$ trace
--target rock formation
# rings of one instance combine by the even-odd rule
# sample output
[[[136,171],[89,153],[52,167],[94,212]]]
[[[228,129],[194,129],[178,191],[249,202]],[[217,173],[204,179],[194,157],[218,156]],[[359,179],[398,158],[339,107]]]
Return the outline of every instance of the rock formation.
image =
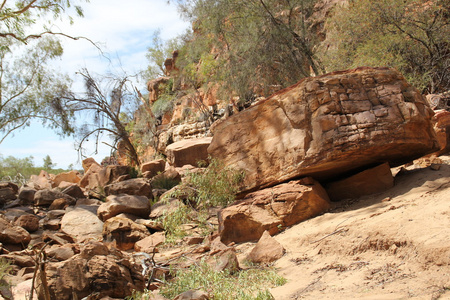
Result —
[[[413,160],[438,149],[438,145],[431,121],[433,113],[419,91],[408,84],[402,75],[393,69],[383,68],[359,68],[354,70],[332,73],[317,77],[305,78],[298,83],[273,95],[264,101],[223,121],[214,128],[214,136],[208,151],[212,157],[223,160],[227,166],[246,171],[246,176],[242,191],[249,191],[283,182],[296,177],[311,176],[318,180],[329,180],[346,173],[354,172],[370,166],[387,162],[393,167]]]

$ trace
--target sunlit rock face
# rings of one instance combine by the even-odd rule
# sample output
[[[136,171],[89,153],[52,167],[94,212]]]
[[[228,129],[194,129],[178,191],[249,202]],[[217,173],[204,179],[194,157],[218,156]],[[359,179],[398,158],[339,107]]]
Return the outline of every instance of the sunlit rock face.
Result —
[[[305,78],[298,83],[275,94],[259,104],[231,117],[214,127],[214,136],[208,151],[211,156],[223,160],[227,166],[245,170],[246,176],[242,191],[248,191],[277,184],[293,178],[304,176],[311,176],[320,181],[333,179],[347,173],[355,172],[370,166],[387,162],[392,166],[403,164],[438,149],[438,145],[431,121],[433,113],[419,91],[407,83],[404,77],[393,68],[364,68],[332,73],[317,77]]]

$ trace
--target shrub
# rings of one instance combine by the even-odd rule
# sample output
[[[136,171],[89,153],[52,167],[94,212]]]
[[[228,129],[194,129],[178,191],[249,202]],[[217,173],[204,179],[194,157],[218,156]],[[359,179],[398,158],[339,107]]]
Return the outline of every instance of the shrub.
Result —
[[[235,201],[235,195],[238,191],[240,182],[244,179],[244,172],[234,170],[230,168],[225,167],[223,163],[216,159],[210,159],[210,163],[208,167],[202,171],[189,174],[185,183],[183,184],[185,188],[193,190],[194,193],[188,193],[188,200],[196,204],[197,206],[205,208],[213,206],[219,206],[224,207]]]
[[[239,272],[233,275],[225,271],[216,272],[205,261],[201,261],[198,265],[193,265],[187,270],[180,270],[175,272],[176,277],[171,281],[167,282],[161,289],[161,294],[170,299],[183,292],[192,289],[201,289],[210,293],[211,299],[223,300],[234,299],[246,300],[255,299],[259,300],[274,299],[268,290],[269,287],[281,286],[287,281],[272,269],[251,269]]]

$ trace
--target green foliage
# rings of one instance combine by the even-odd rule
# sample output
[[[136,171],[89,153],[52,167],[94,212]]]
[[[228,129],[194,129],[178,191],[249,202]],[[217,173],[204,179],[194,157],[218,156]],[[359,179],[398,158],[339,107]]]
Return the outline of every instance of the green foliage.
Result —
[[[162,33],[158,29],[154,34],[152,40],[152,45],[148,49],[146,56],[149,62],[149,66],[144,75],[147,79],[154,79],[159,77],[164,76],[164,63],[167,58],[172,58],[173,51],[178,50],[181,46],[181,41],[178,39],[172,39],[165,41],[161,38],[160,34]]]
[[[6,275],[8,275],[11,271],[11,264],[8,260],[4,258],[0,258],[0,289],[7,288],[9,288],[9,284],[4,280]]]
[[[167,282],[161,289],[161,294],[170,299],[183,292],[192,289],[200,289],[210,292],[211,299],[218,300],[238,299],[243,300],[268,300],[273,298],[267,288],[284,285],[287,281],[276,273],[274,270],[270,269],[265,270],[261,269],[252,269],[241,271],[234,275],[232,275],[225,271],[220,272],[214,271],[204,260],[197,265],[193,265],[187,270],[181,270],[175,273],[176,277],[171,281]]]
[[[164,189],[169,190],[178,185],[179,183],[179,181],[174,179],[159,175],[153,178],[151,182],[152,186],[152,188],[159,189]]]
[[[191,220],[189,216],[192,211],[192,209],[185,205],[181,204],[175,209],[166,211],[157,221],[161,222],[166,233],[166,243],[170,244],[174,244],[180,239],[187,235],[183,228],[182,225],[187,223]]]
[[[450,87],[450,8],[448,1],[394,0],[384,0],[378,1],[362,0],[360,1],[351,1],[349,5],[344,7],[338,6],[334,11],[334,16],[329,20],[327,25],[329,29],[328,36],[332,38],[326,43],[333,46],[322,54],[324,63],[329,71],[351,68],[359,66],[385,66],[397,68],[412,84],[423,90],[431,93],[447,91]]]
[[[207,0],[198,1],[180,1],[182,15],[194,24],[194,31],[186,33],[183,39],[185,43],[180,55],[180,65],[184,73],[195,88],[207,81],[221,82],[223,96],[229,99],[236,94],[243,100],[253,97],[253,94],[271,94],[275,85],[279,88],[285,87],[298,81],[303,77],[310,75],[310,67],[317,75],[324,72],[316,53],[317,45],[319,41],[315,31],[311,29],[310,18],[314,11],[315,0],[278,1],[274,0],[252,0],[248,1],[226,0],[213,1]]]
[[[43,160],[43,168],[46,169],[51,169],[55,166],[57,165],[53,163],[50,156],[48,154]]]
[[[163,226],[166,231],[166,239],[169,244],[174,242],[185,235],[181,225],[190,222],[196,223],[204,235],[209,234],[213,228],[206,223],[209,217],[208,208],[220,206],[223,207],[231,203],[235,200],[235,195],[243,178],[244,173],[224,167],[223,163],[215,159],[210,159],[211,162],[207,168],[188,174],[183,182],[173,188],[166,198],[160,201],[166,201],[170,197],[178,199],[187,204],[179,206],[176,210],[168,212],[159,221],[163,223]]]
[[[207,168],[201,171],[190,173],[184,185],[189,189],[196,191],[188,196],[188,200],[201,207],[221,206],[223,207],[232,203],[235,199],[235,195],[238,191],[240,182],[243,180],[244,176],[243,172],[235,170],[225,167],[223,163],[216,159],[210,159],[210,163]]]
[[[44,125],[57,130],[61,134],[73,134],[73,129],[70,123],[73,114],[69,111],[64,110],[65,104],[63,98],[68,92],[71,82],[68,77],[57,73],[50,67],[51,61],[61,56],[63,52],[60,42],[56,37],[61,33],[52,33],[51,28],[52,22],[46,20],[56,18],[68,18],[71,23],[73,20],[71,14],[66,12],[72,5],[74,1],[64,0],[50,0],[48,1],[3,1],[0,7],[0,137],[0,143],[10,134],[24,126],[30,126],[30,119],[40,119]],[[82,8],[74,5],[75,14],[82,17]]]
[[[4,157],[0,155],[0,180],[13,182],[19,185],[25,184],[29,179],[31,175],[38,175],[42,169],[43,170],[55,174],[68,171],[63,169],[54,169],[42,167],[35,167],[32,156],[27,157],[23,158],[16,158],[12,156]]]

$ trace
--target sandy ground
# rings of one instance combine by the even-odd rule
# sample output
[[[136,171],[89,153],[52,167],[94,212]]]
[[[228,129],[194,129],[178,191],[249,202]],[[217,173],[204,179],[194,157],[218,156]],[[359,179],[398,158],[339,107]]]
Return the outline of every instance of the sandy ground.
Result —
[[[334,208],[330,212],[292,227],[274,237],[286,248],[286,254],[273,265],[288,281],[286,285],[270,290],[276,300],[300,299],[450,299],[450,157],[441,157],[444,161],[439,170],[427,168],[409,170],[396,176],[394,188],[381,193],[335,204]],[[250,245],[242,245],[241,249],[243,254]]]

